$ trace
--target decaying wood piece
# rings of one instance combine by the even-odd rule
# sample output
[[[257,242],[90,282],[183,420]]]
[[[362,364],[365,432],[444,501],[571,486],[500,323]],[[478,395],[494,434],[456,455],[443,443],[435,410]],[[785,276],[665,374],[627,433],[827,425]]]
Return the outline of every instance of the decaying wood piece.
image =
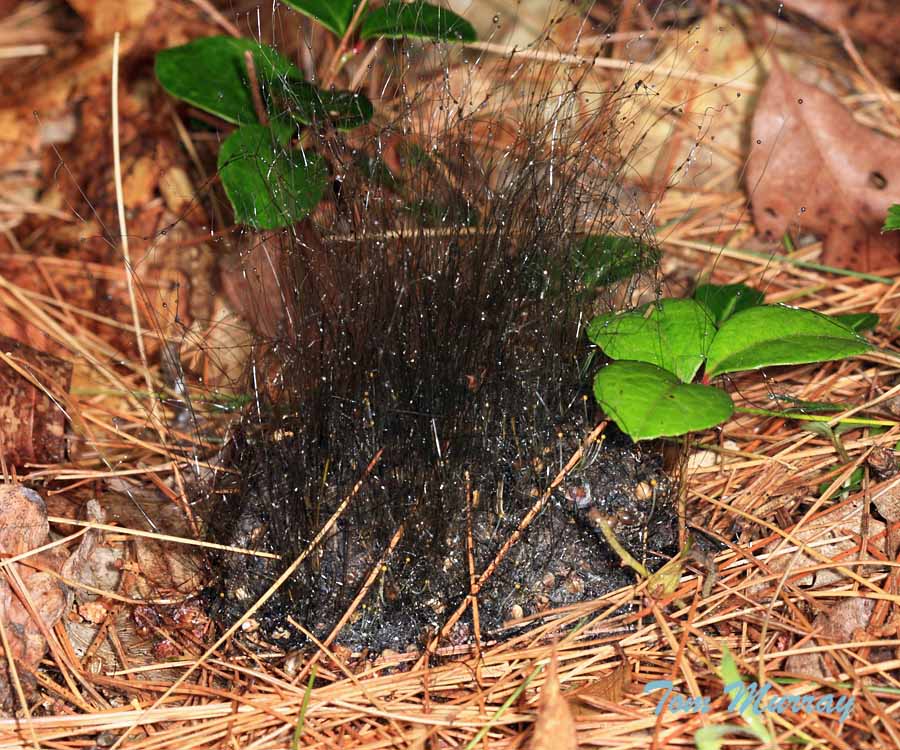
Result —
[[[0,425],[0,452],[8,466],[19,466],[28,463],[51,463],[61,461],[65,455],[65,439],[66,417],[65,411],[52,394],[67,394],[71,383],[73,364],[39,351],[6,337],[0,336]]]

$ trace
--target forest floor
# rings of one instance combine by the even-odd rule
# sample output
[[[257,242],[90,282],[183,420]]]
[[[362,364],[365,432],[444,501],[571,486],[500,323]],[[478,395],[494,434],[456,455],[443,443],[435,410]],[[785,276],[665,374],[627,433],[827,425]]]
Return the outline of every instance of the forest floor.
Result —
[[[726,379],[739,412],[723,426],[680,439],[683,525],[719,542],[721,552],[687,557],[662,595],[646,579],[597,599],[517,623],[519,634],[503,642],[442,647],[432,656],[388,652],[363,658],[323,644],[313,657],[249,648],[236,638],[222,643],[197,601],[199,528],[190,521],[185,484],[192,458],[215,453],[176,413],[146,397],[172,387],[166,344],[178,330],[184,367],[213,391],[237,379],[243,342],[219,281],[221,240],[234,228],[209,214],[228,205],[194,197],[215,183],[208,157],[211,135],[189,133],[182,112],[153,79],[155,53],[207,34],[253,33],[256,4],[199,0],[0,0],[0,327],[6,368],[0,429],[6,478],[40,491],[48,513],[26,523],[21,497],[2,501],[0,540],[31,523],[37,541],[3,546],[5,583],[0,588],[0,635],[12,668],[0,684],[7,718],[0,718],[2,747],[257,748],[315,747],[512,748],[731,746],[846,748],[900,747],[900,580],[898,570],[900,373],[900,242],[880,231],[888,203],[900,203],[900,32],[889,2],[850,14],[844,2],[597,2],[589,15],[590,34],[578,40],[583,18],[557,24],[551,46],[527,48],[557,55],[560,80],[575,65],[591,68],[600,89],[627,83],[636,92],[630,104],[629,184],[651,210],[662,258],[659,273],[667,295],[685,295],[699,280],[756,287],[767,299],[832,314],[875,313],[869,353],[836,362],[752,371]],[[547,21],[545,3],[474,0],[466,12],[480,32],[500,24],[482,53],[502,56],[532,44]],[[762,714],[724,691],[738,673],[765,692]],[[758,132],[783,134],[782,153],[754,149]],[[282,24],[284,55],[299,48],[293,25]],[[67,458],[58,454],[63,420],[70,435]],[[335,53],[332,41],[314,52],[311,65]],[[774,696],[813,696],[806,704],[784,700],[773,710]],[[783,113],[806,99],[806,108],[790,123]],[[52,587],[61,579],[78,593],[67,598]],[[120,208],[130,242],[123,257]],[[27,564],[46,540],[43,562]],[[25,570],[50,576],[22,583]],[[661,712],[666,680],[674,692]],[[110,97],[116,67],[118,102]]]

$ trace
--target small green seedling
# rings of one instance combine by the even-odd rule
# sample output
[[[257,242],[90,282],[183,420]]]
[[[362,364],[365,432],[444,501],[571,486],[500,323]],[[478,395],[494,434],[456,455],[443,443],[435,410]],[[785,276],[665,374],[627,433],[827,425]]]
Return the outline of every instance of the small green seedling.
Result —
[[[260,230],[286,227],[308,215],[320,201],[330,180],[324,159],[310,149],[292,145],[305,128],[317,131],[327,127],[348,130],[366,124],[373,116],[373,104],[361,93],[321,88],[305,80],[300,70],[271,46],[240,38],[213,35],[158,53],[155,65],[157,79],[169,94],[238,127],[224,141],[218,155],[219,174],[237,222]],[[370,9],[366,0],[284,0],[289,7],[313,19],[342,39],[342,49],[351,37],[362,42],[380,39],[416,38],[451,42],[475,42],[475,30],[467,21],[450,11],[419,0],[409,3],[392,0]]]
[[[719,750],[726,741],[726,736],[735,734],[753,737],[767,748],[773,748],[777,746],[774,738],[765,723],[755,710],[755,704],[744,697],[742,689],[743,678],[727,645],[723,644],[722,661],[717,671],[737,712],[744,721],[746,726],[731,724],[710,725],[698,729],[695,735],[695,744],[698,750]]]
[[[830,317],[813,311],[781,305],[763,304],[763,293],[742,284],[722,286],[707,284],[699,286],[692,299],[663,299],[629,312],[600,315],[588,327],[588,336],[612,361],[595,376],[594,391],[597,400],[616,425],[635,440],[679,435],[715,426],[730,418],[735,408],[730,395],[708,383],[714,378],[729,373],[778,365],[802,364],[840,359],[867,351],[871,346],[857,331],[878,322],[870,316]],[[694,382],[702,368],[702,382]]]

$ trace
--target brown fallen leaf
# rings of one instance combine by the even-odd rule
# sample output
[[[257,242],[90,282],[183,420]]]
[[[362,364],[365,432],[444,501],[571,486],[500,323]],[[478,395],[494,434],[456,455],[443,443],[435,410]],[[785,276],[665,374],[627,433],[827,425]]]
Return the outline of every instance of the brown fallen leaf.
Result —
[[[789,230],[803,229],[824,237],[823,262],[828,265],[871,272],[900,263],[900,233],[880,233],[889,206],[900,200],[900,142],[862,126],[836,98],[786,73],[776,65],[761,93],[752,121],[751,150],[746,169],[746,184],[752,200],[754,221],[759,232],[770,240],[776,240]]]
[[[852,37],[861,41],[882,46],[896,48],[900,43],[900,24],[896,24],[896,0],[783,0],[782,4],[788,9],[801,13],[824,27],[834,31],[844,28]]]
[[[119,0],[67,0],[74,10],[82,17],[86,24],[88,37],[92,39],[105,39],[110,37],[117,31],[121,32],[127,29],[140,27],[146,20],[156,7],[156,0],[130,0],[126,3]]]
[[[530,744],[530,750],[577,750],[578,744],[574,719],[568,702],[561,692],[557,670],[557,656],[554,651],[547,669],[546,678],[541,694],[541,701]]]
[[[596,679],[573,690],[566,691],[564,695],[569,701],[575,716],[585,716],[594,713],[595,707],[600,707],[602,703],[617,703],[621,701],[632,684],[632,672],[630,664],[622,651],[621,655],[622,661],[609,672],[602,674]]]
[[[72,605],[74,595],[59,578],[76,579],[84,562],[96,546],[98,531],[90,530],[83,536],[80,544],[71,555],[62,546],[30,556],[25,562],[13,563],[0,578],[0,625],[4,630],[18,676],[27,685],[33,681],[33,673],[45,654],[47,646],[43,633],[54,626]],[[49,542],[46,505],[38,493],[19,485],[0,484],[0,554],[6,556],[24,553]],[[0,712],[13,708],[13,696],[7,662],[5,658],[0,667]],[[103,521],[97,501],[89,501],[87,514],[91,520]],[[33,612],[43,623],[43,627],[34,619]]]
[[[874,599],[854,598],[840,601],[829,610],[816,616],[812,627],[821,635],[807,645],[829,645],[853,641],[855,631],[866,628],[874,607]],[[828,679],[832,676],[825,659],[826,655],[822,653],[800,653],[788,657],[785,667],[786,671],[821,679]]]
[[[229,304],[255,331],[269,338],[275,338],[283,333],[286,307],[282,293],[285,283],[285,256],[276,234],[271,236],[263,235],[253,236],[249,245],[240,255],[225,260],[221,272],[222,286]]]

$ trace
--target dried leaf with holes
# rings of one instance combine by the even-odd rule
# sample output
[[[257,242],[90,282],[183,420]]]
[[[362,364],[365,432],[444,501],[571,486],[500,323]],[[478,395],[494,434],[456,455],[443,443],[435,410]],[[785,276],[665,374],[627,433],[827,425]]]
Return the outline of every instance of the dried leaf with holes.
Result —
[[[866,462],[876,478],[880,480],[885,480],[898,474],[898,462],[896,454],[891,448],[882,446],[874,448],[868,457]]]
[[[547,669],[546,678],[541,694],[541,700],[529,750],[576,750],[578,746],[575,722],[568,702],[561,692],[557,669],[557,656],[554,651]]]
[[[761,93],[752,122],[752,144],[746,171],[746,185],[752,201],[754,221],[759,232],[772,242],[779,239],[785,232],[808,231],[824,237],[823,262],[828,265],[863,271],[875,271],[895,266],[900,262],[900,233],[881,234],[881,226],[890,204],[900,200],[900,142],[860,125],[838,99],[789,75],[776,65]]]

